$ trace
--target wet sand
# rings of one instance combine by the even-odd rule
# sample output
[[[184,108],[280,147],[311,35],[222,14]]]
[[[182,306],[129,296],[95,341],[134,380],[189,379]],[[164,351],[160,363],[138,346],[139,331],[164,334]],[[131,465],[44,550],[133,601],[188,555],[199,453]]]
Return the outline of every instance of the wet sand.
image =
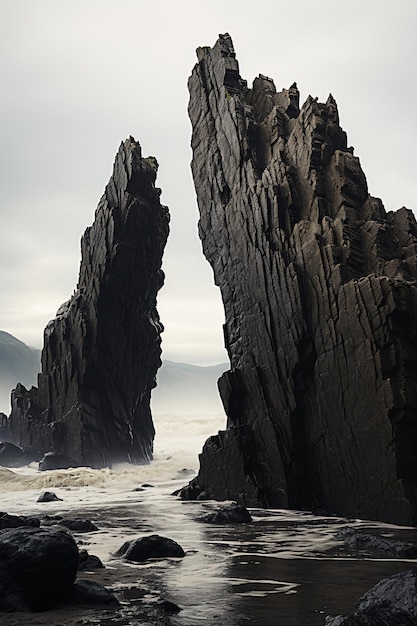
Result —
[[[192,626],[203,624],[210,626],[236,626],[246,624],[258,624],[264,626],[275,626],[278,622],[286,626],[323,625],[325,615],[346,614],[352,611],[358,598],[383,577],[416,566],[412,562],[323,559],[279,559],[257,555],[236,556],[229,562],[224,576],[216,578],[202,569],[200,579],[184,587],[176,575],[178,564],[175,559],[160,562],[156,567],[111,563],[106,569],[93,572],[80,572],[79,578],[97,582],[114,592],[120,603],[118,607],[91,608],[87,606],[64,607],[41,613],[28,613],[0,614],[1,626],[125,626],[137,624]],[[177,615],[166,614],[162,607],[162,600],[173,601],[184,609]]]
[[[121,604],[117,607],[65,607],[42,613],[0,614],[0,625],[5,626],[123,626],[169,624],[176,626],[244,626],[251,624],[262,626],[324,626],[325,615],[347,614],[352,611],[359,597],[385,576],[417,566],[417,561],[367,559],[349,554],[338,537],[338,532],[347,527],[408,539],[417,543],[417,530],[400,528],[377,523],[314,515],[306,512],[251,509],[253,523],[222,526],[202,523],[196,519],[212,504],[201,502],[182,502],[170,494],[189,480],[183,469],[196,469],[196,450],[201,449],[201,443],[193,443],[194,456],[190,457],[187,443],[194,423],[195,433],[213,428],[210,422],[166,419],[166,429],[154,462],[148,466],[115,468],[111,471],[82,469],[45,473],[28,468],[12,474],[4,470],[0,477],[2,510],[15,515],[79,517],[93,521],[100,530],[87,533],[73,533],[79,546],[102,560],[107,569],[79,573],[79,578],[94,580],[114,593]],[[130,564],[112,556],[125,541],[155,533],[174,539],[184,548],[184,559],[170,559],[140,564]],[[36,503],[39,493],[45,489],[54,491],[63,501]],[[164,600],[173,602],[183,609],[177,614],[165,614],[161,604]]]

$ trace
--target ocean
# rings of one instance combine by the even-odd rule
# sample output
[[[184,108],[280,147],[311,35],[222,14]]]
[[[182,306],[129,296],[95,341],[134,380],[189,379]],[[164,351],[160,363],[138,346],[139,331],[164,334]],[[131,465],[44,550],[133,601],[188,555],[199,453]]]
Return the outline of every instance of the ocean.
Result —
[[[169,624],[176,626],[237,626],[249,624],[295,626],[324,624],[325,616],[350,613],[359,597],[383,577],[416,566],[416,560],[358,558],[347,553],[336,534],[345,527],[352,527],[389,536],[403,535],[408,530],[373,522],[315,515],[309,512],[298,511],[251,509],[253,523],[222,526],[200,522],[197,518],[214,505],[209,502],[182,502],[172,493],[188,482],[198,469],[198,455],[206,438],[225,426],[225,415],[183,415],[166,414],[154,416],[156,435],[153,463],[142,466],[120,465],[111,469],[95,470],[83,468],[38,473],[35,465],[13,470],[0,468],[1,510],[10,514],[35,516],[58,515],[90,519],[100,530],[89,533],[74,533],[81,547],[100,557],[107,568],[93,572],[81,572],[80,577],[95,580],[114,592],[122,604],[117,608],[100,610],[69,608],[33,614],[1,614],[1,626],[93,626],[151,624],[148,609],[166,599],[181,607],[180,613],[169,616]],[[127,540],[155,533],[169,537],[182,545],[186,555],[183,559],[169,559],[141,564],[126,563],[115,557],[114,552]],[[37,503],[38,497],[44,490],[53,491],[62,501]]]

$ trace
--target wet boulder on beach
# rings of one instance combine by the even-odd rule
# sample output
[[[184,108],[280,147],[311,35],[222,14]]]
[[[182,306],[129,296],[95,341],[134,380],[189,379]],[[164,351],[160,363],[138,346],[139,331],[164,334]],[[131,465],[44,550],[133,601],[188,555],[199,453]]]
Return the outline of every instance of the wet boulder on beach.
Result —
[[[173,614],[172,615],[180,613],[183,609],[175,603],[169,600],[162,600],[160,605],[165,614],[169,614]]]
[[[90,555],[86,549],[81,549],[79,552],[79,560],[78,571],[89,571],[98,569],[102,569],[105,567],[100,558],[95,555]]]
[[[326,617],[325,626],[415,626],[417,622],[417,572],[413,570],[407,570],[383,579],[379,582],[369,591],[360,598],[353,613],[348,616]]]
[[[211,505],[211,510],[198,517],[198,521],[215,524],[227,524],[248,523],[252,522],[252,518],[247,508],[246,507],[235,502],[228,502],[217,505]]]
[[[346,549],[352,554],[364,557],[373,558],[391,558],[395,559],[400,558],[413,559],[417,558],[417,541],[407,541],[391,537],[380,536],[373,533],[360,531],[354,528],[346,528],[337,533],[336,539],[343,541]]]
[[[173,557],[177,557],[181,558],[185,556],[184,550],[178,543],[171,539],[154,534],[149,536],[144,537],[125,542],[115,554],[117,556],[130,561],[141,562],[150,559],[160,559]]]
[[[79,560],[78,549],[74,539],[68,532],[62,529],[22,528],[17,528],[0,531],[0,610],[9,612],[18,611],[45,610],[64,600],[71,592],[76,576]]]
[[[38,497],[37,502],[41,503],[48,502],[59,501],[63,501],[63,499],[58,497],[54,492],[45,491]]]
[[[77,606],[86,604],[98,606],[119,604],[117,600],[111,592],[95,582],[86,580],[76,580],[77,570],[92,570],[104,567],[99,558],[89,554],[85,549],[79,553],[75,540],[69,532],[61,528],[19,528],[0,531],[0,611],[7,612],[26,611],[24,612],[44,611],[59,607]]]
[[[100,605],[118,605],[119,603],[115,596],[107,589],[94,581],[81,579],[76,581],[73,587],[72,593],[74,601],[78,604],[94,604],[95,606]]]
[[[40,519],[30,516],[18,516],[9,514],[5,512],[0,512],[0,530],[13,528],[24,527],[40,527]]]

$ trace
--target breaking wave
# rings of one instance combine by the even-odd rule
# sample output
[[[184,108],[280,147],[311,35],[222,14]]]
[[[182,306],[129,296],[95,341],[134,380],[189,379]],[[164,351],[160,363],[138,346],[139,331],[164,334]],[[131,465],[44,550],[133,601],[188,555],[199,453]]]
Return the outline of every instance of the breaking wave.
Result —
[[[0,467],[0,493],[56,488],[60,488],[68,490],[89,487],[108,489],[124,489],[134,488],[145,482],[155,482],[159,483],[192,476],[198,469],[198,455],[207,437],[225,426],[225,415],[202,415],[182,416],[171,414],[166,414],[154,417],[156,431],[154,455],[154,459],[150,464],[142,465],[119,464],[110,469],[94,470],[86,467],[39,472],[35,463],[17,470],[11,470]]]

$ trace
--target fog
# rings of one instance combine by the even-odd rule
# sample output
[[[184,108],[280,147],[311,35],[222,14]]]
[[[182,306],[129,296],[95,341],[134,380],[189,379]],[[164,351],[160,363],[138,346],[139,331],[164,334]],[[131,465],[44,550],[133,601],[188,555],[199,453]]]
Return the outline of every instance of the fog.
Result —
[[[228,364],[223,364],[206,367],[174,362],[166,360],[157,373],[157,386],[152,392],[151,404],[153,413],[163,414],[167,413],[184,414],[218,414],[223,413],[223,407],[217,389],[217,381],[221,374],[228,369]],[[0,411],[8,415],[11,409],[10,402],[11,391],[19,381],[27,388],[37,384],[37,374],[40,370],[40,351],[30,348],[20,341],[7,333],[0,331]]]
[[[162,202],[171,208],[171,233],[164,257],[165,285],[158,295],[158,310],[165,329],[163,340],[164,359],[207,366],[228,360],[223,347],[223,311],[218,288],[214,287],[212,271],[203,256],[197,233],[198,214],[189,164],[191,159],[187,80],[196,61],[195,48],[214,45],[219,33],[229,32],[233,39],[242,77],[250,82],[261,72],[273,78],[279,91],[297,81],[303,103],[309,94],[324,102],[331,91],[339,106],[340,120],[367,176],[370,194],[381,197],[387,210],[417,206],[417,179],[415,175],[415,104],[417,87],[415,78],[417,1],[413,0],[385,3],[374,0],[338,3],[327,0],[289,2],[264,0],[255,5],[248,0],[213,0],[209,3],[132,0],[98,0],[62,2],[55,0],[1,0],[0,36],[2,97],[0,101],[0,146],[2,202],[0,212],[0,327],[31,345],[41,347],[43,329],[61,304],[69,298],[77,283],[80,236],[93,220],[94,211],[110,174],[113,159],[121,141],[132,134],[141,143],[144,156],[155,155],[160,165],[157,182],[162,191]]]

